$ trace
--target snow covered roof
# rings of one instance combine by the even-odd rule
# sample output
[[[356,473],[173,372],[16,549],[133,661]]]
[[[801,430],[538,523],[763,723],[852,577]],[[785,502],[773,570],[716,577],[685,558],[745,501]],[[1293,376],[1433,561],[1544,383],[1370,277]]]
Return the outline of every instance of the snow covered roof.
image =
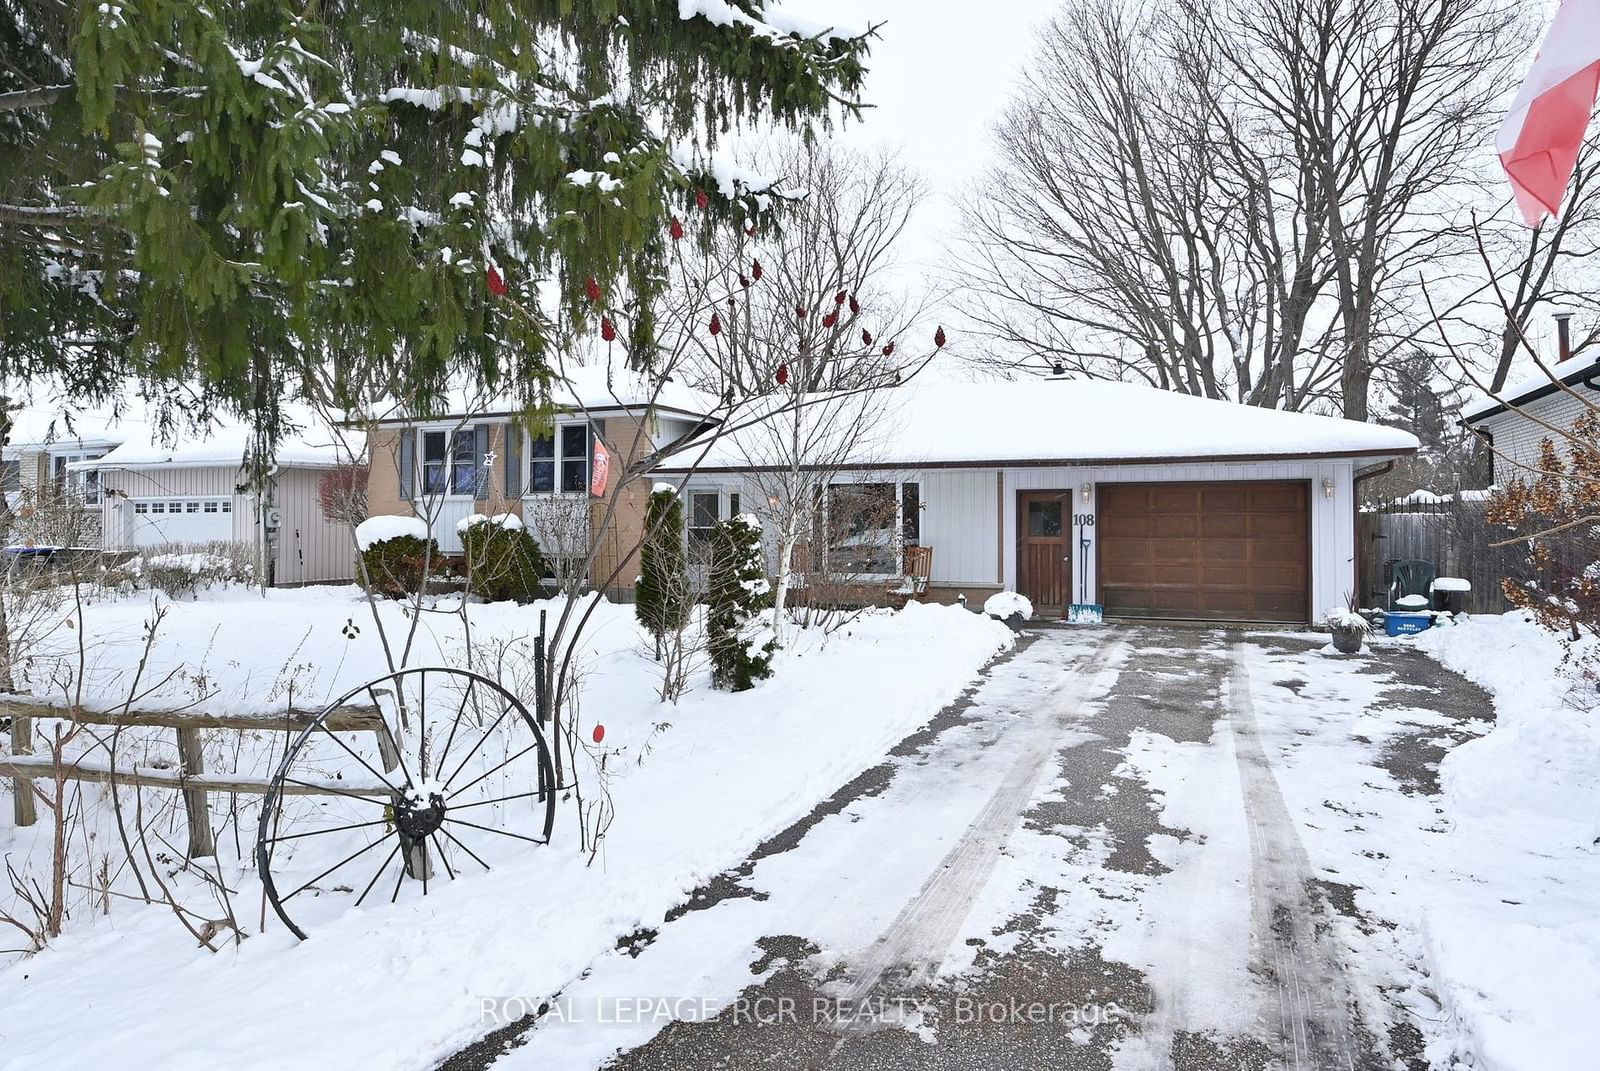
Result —
[[[1560,390],[1549,374],[1541,370],[1523,379],[1508,385],[1495,397],[1479,394],[1460,409],[1460,416],[1465,423],[1473,423],[1506,411],[1509,405],[1520,405],[1554,394]],[[1595,349],[1550,366],[1563,385],[1574,386],[1597,375],[1597,367],[1600,363],[1600,349]]]
[[[1385,426],[1205,399],[1140,385],[1088,380],[1036,380],[976,383],[918,382],[877,392],[863,407],[894,425],[873,434],[865,456],[846,458],[845,465],[885,466],[1136,461],[1323,456],[1370,456],[1384,458],[1415,452],[1420,443],[1411,433]],[[753,468],[751,459],[771,451],[762,440],[771,433],[757,427],[725,435],[712,446],[701,469]],[[815,411],[833,414],[838,410],[820,404]]]
[[[21,453],[47,449],[70,449],[116,445],[128,438],[150,434],[150,426],[143,420],[144,410],[140,407],[131,407],[120,413],[108,407],[79,409],[61,404],[39,404],[22,406],[11,413],[12,429],[5,451],[8,457]]]
[[[654,402],[656,409],[702,419],[718,409],[718,399],[672,380],[657,385],[650,377],[627,370],[595,365],[567,365],[562,376],[552,381],[550,391],[552,403],[559,408],[569,410],[585,409],[597,412],[642,409]],[[522,407],[511,395],[486,395],[464,390],[454,390],[444,399],[436,418],[505,416],[520,412]],[[420,418],[400,414],[380,418],[379,424],[411,423]]]
[[[203,434],[179,432],[174,442],[144,424],[129,432],[121,443],[96,460],[74,463],[71,468],[115,469],[119,468],[240,466],[251,444],[251,429],[243,422],[229,421],[214,425]],[[346,431],[336,436],[305,407],[285,405],[285,414],[298,429],[279,441],[273,457],[282,467],[329,468],[350,460],[365,448],[360,434]]]

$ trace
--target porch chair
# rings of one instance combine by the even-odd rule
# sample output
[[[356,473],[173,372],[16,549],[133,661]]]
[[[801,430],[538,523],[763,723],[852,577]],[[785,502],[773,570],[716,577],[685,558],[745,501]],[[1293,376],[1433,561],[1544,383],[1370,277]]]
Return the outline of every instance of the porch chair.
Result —
[[[886,591],[891,605],[902,606],[912,598],[925,594],[930,579],[933,550],[932,546],[907,546],[903,554],[903,576]]]
[[[1437,574],[1435,566],[1430,562],[1422,560],[1397,560],[1391,564],[1387,609],[1392,610],[1400,609],[1399,600],[1407,596],[1420,596],[1428,600],[1427,606],[1431,607],[1432,596],[1431,586]]]

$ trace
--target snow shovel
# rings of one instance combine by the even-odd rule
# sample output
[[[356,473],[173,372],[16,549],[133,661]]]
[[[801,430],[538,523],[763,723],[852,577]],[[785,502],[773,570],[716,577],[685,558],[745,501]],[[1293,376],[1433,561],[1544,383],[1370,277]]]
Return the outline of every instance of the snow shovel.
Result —
[[[1079,594],[1080,601],[1069,605],[1066,619],[1068,623],[1099,624],[1103,622],[1103,605],[1086,603],[1087,569],[1087,554],[1092,542],[1083,536],[1084,525],[1080,523],[1079,532],[1080,589]]]

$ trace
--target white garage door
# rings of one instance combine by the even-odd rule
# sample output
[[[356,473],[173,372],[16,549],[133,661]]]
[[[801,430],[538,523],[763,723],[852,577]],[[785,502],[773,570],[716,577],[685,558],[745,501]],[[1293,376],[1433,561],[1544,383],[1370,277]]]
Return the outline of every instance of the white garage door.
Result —
[[[230,497],[135,499],[130,502],[131,515],[130,542],[136,546],[157,546],[169,544],[189,544],[231,540],[233,536],[233,503]]]

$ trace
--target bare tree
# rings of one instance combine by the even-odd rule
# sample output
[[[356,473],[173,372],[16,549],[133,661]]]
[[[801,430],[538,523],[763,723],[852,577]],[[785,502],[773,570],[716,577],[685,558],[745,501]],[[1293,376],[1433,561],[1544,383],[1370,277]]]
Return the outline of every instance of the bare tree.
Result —
[[[1482,170],[1473,150],[1483,143],[1521,43],[1517,8],[1505,0],[1246,0],[1149,8],[1113,0],[1073,0],[1043,32],[1039,53],[998,132],[1003,163],[967,203],[968,241],[961,263],[972,288],[966,311],[1006,348],[1007,363],[1055,366],[1076,374],[1140,380],[1181,392],[1294,409],[1337,403],[1347,417],[1366,419],[1374,372],[1394,355],[1410,353],[1428,320],[1416,281],[1460,248],[1463,230],[1447,213],[1465,196],[1478,194]]]

